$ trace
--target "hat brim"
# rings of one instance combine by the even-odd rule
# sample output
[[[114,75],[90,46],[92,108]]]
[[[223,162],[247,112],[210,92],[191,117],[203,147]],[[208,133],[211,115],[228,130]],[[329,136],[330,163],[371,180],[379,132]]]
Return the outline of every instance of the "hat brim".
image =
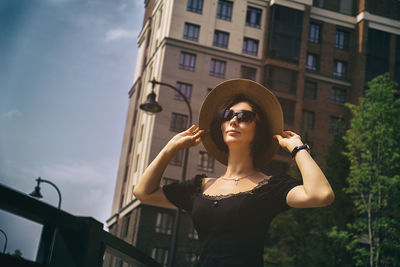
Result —
[[[243,79],[231,79],[223,82],[217,85],[206,97],[201,108],[199,118],[199,128],[205,130],[210,133],[212,121],[220,108],[235,96],[241,94],[256,104],[262,111],[264,116],[267,120],[272,134],[271,136],[266,136],[266,138],[271,138],[270,145],[265,152],[261,154],[258,158],[254,159],[256,167],[264,167],[272,158],[279,147],[278,142],[272,138],[273,135],[282,133],[284,124],[281,105],[273,93],[262,85],[251,80]],[[222,164],[227,165],[228,161],[228,153],[225,152],[218,148],[211,136],[211,134],[207,134],[202,137],[202,143],[209,154]]]

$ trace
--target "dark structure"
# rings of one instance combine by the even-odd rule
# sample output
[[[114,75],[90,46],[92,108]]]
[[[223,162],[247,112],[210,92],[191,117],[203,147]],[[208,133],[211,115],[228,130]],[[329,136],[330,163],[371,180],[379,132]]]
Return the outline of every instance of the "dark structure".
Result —
[[[43,227],[37,254],[35,261],[28,260],[8,254],[0,253],[0,260],[1,266],[26,267],[64,267],[99,267],[103,265],[103,261],[106,253],[135,266],[149,266],[159,267],[159,264],[136,248],[103,230],[103,225],[99,222],[89,217],[77,217],[43,202],[37,200],[23,193],[14,190],[0,184],[0,209],[42,225]]]

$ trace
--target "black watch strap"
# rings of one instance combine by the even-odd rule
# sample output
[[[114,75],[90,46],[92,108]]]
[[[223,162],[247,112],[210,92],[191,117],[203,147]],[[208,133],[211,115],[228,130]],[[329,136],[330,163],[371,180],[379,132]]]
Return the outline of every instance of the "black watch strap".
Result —
[[[304,144],[300,146],[297,146],[292,150],[291,155],[292,159],[294,159],[298,151],[305,149],[308,151],[310,151],[310,148],[308,144]]]

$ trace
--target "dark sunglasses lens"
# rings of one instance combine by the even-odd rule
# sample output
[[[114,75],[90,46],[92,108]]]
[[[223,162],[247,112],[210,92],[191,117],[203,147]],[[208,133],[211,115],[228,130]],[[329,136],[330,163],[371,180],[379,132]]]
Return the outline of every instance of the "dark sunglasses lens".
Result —
[[[241,111],[240,113],[239,111],[237,118],[239,122],[251,122],[254,118],[254,113],[249,111]]]
[[[224,121],[228,121],[232,119],[234,115],[234,112],[231,110],[226,110],[224,113],[223,119]]]

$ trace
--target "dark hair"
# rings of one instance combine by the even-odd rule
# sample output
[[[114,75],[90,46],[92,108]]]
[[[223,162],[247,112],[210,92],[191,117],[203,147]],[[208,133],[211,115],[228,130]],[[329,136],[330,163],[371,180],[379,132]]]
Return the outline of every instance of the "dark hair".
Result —
[[[260,119],[256,121],[255,135],[251,145],[251,155],[253,159],[255,166],[257,157],[263,153],[271,145],[272,139],[272,135],[268,121],[265,117],[261,109],[254,102],[249,99],[243,94],[236,95],[225,103],[221,105],[213,119],[211,126],[210,133],[212,139],[219,149],[227,153],[229,152],[228,148],[226,144],[223,139],[221,128],[221,125],[223,121],[223,115],[225,111],[230,108],[234,105],[240,102],[246,102],[252,107],[253,111],[257,113]]]

